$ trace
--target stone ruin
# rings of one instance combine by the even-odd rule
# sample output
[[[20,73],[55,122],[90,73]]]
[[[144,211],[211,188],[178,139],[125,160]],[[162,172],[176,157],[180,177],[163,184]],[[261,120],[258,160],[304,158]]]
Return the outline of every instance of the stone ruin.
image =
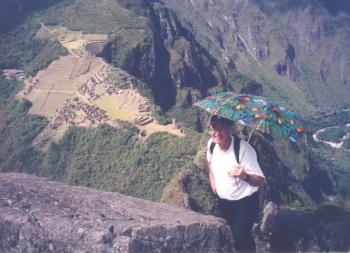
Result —
[[[110,118],[105,111],[96,106],[87,104],[80,101],[76,101],[72,100],[67,100],[64,105],[60,108],[56,110],[56,114],[49,126],[50,128],[55,129],[64,124],[77,125],[85,125],[92,126],[98,124],[104,123],[110,119]]]

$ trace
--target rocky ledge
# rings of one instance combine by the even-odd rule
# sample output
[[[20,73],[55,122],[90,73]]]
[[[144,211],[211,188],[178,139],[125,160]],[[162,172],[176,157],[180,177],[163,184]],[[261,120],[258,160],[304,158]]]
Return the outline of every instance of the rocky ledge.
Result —
[[[227,227],[222,219],[211,216],[202,215],[194,212],[160,203],[156,203],[127,196],[118,193],[104,192],[85,187],[70,186],[62,183],[50,181],[48,179],[24,174],[10,173],[0,173],[0,252],[139,252],[232,252],[232,241]]]

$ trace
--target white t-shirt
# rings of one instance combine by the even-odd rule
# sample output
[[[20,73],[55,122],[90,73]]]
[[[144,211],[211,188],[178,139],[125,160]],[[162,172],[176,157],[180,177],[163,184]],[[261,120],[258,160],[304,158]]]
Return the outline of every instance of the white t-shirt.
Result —
[[[237,177],[228,176],[228,172],[232,170],[237,164],[236,158],[234,150],[234,138],[235,137],[231,136],[231,144],[229,148],[225,151],[221,150],[218,144],[216,144],[211,155],[210,150],[210,146],[213,141],[212,137],[208,142],[207,155],[207,159],[211,166],[212,171],[215,179],[217,194],[221,199],[234,200],[238,200],[243,198],[249,196],[258,190],[258,187],[251,185],[245,181]],[[259,176],[264,177],[261,169],[258,163],[256,153],[254,149],[250,144],[243,140],[241,140],[240,147],[239,157],[240,162],[244,167],[245,172],[249,174],[254,174]]]

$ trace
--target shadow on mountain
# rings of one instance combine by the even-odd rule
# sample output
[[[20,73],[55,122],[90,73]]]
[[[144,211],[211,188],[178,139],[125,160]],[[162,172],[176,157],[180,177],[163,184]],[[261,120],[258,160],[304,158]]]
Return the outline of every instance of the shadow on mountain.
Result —
[[[49,0],[45,1],[37,0],[25,0],[27,1],[19,0],[0,0],[0,34],[5,33],[9,31],[23,21],[28,16],[33,12],[39,11],[57,3],[63,0]]]

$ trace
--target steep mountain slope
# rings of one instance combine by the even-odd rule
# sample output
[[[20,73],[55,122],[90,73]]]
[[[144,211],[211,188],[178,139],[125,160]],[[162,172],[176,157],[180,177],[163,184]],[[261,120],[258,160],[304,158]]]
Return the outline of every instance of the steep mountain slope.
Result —
[[[238,70],[254,78],[263,84],[264,94],[276,99],[305,115],[318,111],[339,109],[349,106],[349,97],[350,93],[349,78],[350,66],[349,61],[350,51],[348,46],[350,25],[348,12],[343,7],[339,9],[333,1],[261,1],[257,0],[221,1],[202,1],[188,0],[180,2],[171,0],[163,1],[176,11],[183,23],[210,52],[227,64],[234,64]]]
[[[156,102],[165,111],[167,111],[176,104],[176,94],[178,90],[188,86],[194,88],[201,97],[205,96],[208,92],[208,88],[219,85],[225,85],[226,81],[226,77],[216,60],[201,46],[197,42],[193,37],[178,21],[176,16],[169,10],[160,5],[156,5],[153,7],[149,5],[146,17],[149,25],[141,42],[132,44],[124,42],[126,38],[118,34],[112,34],[110,40],[105,51],[104,57],[114,65],[119,67],[125,70],[149,84]]]

